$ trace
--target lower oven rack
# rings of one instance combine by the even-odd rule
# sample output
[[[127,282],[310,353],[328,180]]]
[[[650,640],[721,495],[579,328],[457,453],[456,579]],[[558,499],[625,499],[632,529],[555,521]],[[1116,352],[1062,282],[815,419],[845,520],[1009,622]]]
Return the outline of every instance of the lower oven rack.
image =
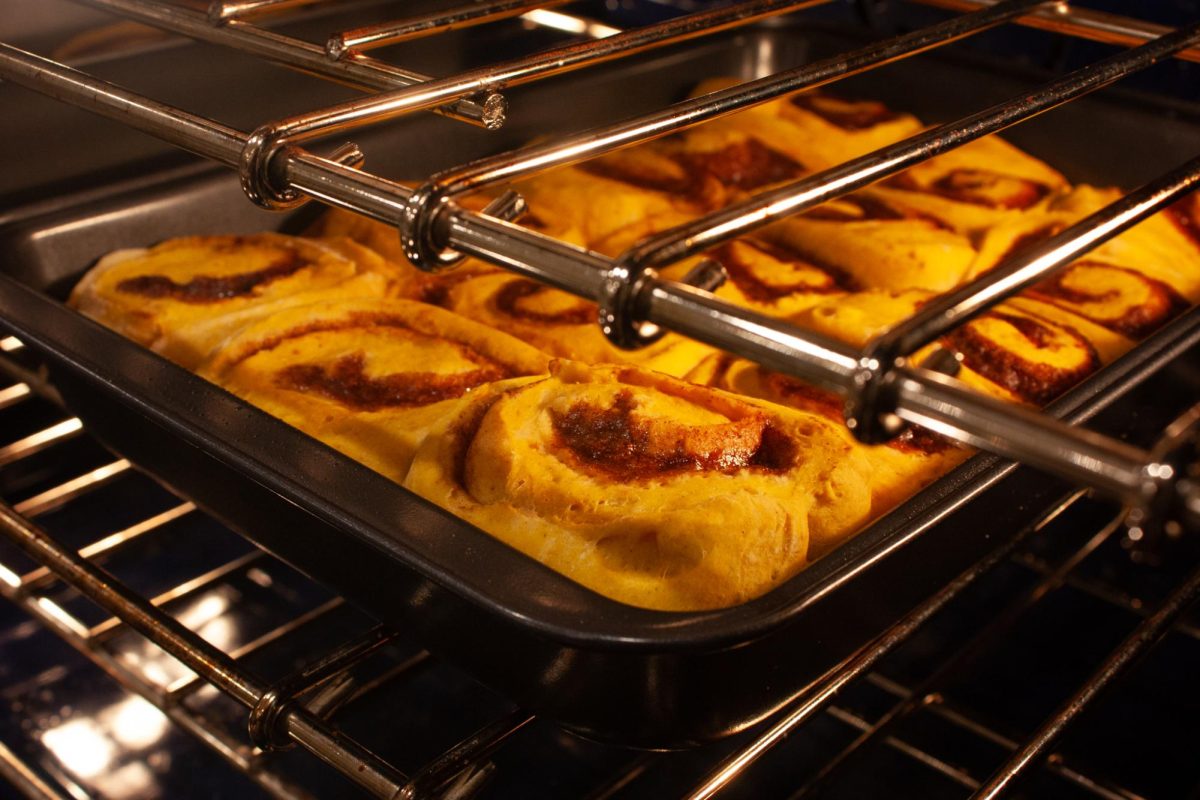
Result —
[[[710,748],[697,770],[694,754],[630,754],[618,758],[587,792],[589,797],[610,797],[649,781],[651,796],[662,796],[662,773],[673,776],[667,796],[714,797],[754,779],[774,750],[803,737],[805,727],[826,718],[846,727],[848,743],[824,761],[792,766],[790,797],[813,796],[848,776],[847,767],[882,747],[957,787],[960,796],[989,798],[1034,772],[1067,783],[1083,796],[1133,799],[1142,793],[1054,748],[1073,720],[1096,705],[1099,692],[1128,675],[1135,662],[1166,635],[1200,639],[1195,622],[1180,618],[1200,593],[1195,550],[1174,554],[1168,581],[1143,601],[1144,583],[1112,577],[1087,565],[1105,550],[1122,555],[1119,512],[1079,491],[1065,493],[1026,527],[875,640],[815,682],[786,709],[725,747]],[[434,659],[416,647],[388,649],[405,638],[399,632],[367,620],[281,677],[266,682],[246,663],[346,608],[339,596],[323,597],[223,651],[201,637],[212,629],[186,627],[188,601],[207,597],[236,574],[270,569],[271,557],[253,548],[153,595],[134,592],[104,569],[119,553],[173,540],[172,522],[200,513],[187,501],[165,497],[162,510],[115,531],[96,532],[84,539],[60,525],[52,536],[42,523],[70,506],[103,500],[118,478],[136,468],[122,459],[105,461],[79,475],[62,450],[88,433],[62,411],[34,434],[0,444],[5,469],[18,469],[41,454],[57,456],[58,473],[18,499],[0,502],[0,536],[34,557],[35,566],[22,568],[12,551],[0,551],[0,593],[66,640],[127,689],[150,701],[171,719],[276,797],[310,797],[273,753],[297,742],[373,796],[391,798],[505,796],[497,766],[527,728],[547,725],[518,708],[501,703],[492,717],[419,767],[402,770],[338,730],[339,709],[389,686],[409,681]],[[1014,629],[1046,610],[1049,597],[1066,586],[1137,619],[1100,667],[1071,689],[1056,712],[1025,737],[1013,738],[957,704],[948,688],[971,671],[974,658],[1012,637]],[[999,571],[1018,569],[1030,575],[971,632],[939,656],[921,677],[898,681],[888,662]],[[997,752],[988,766],[960,764],[905,731],[904,722],[915,717],[934,717],[957,735],[985,743]],[[14,364],[23,348],[12,337],[4,340],[3,372],[25,378],[0,388],[0,414],[45,401],[55,393],[31,369]],[[180,671],[167,683],[127,657],[130,631],[196,671]],[[217,688],[242,707],[249,737],[190,705],[206,685]],[[0,750],[0,772],[33,796],[55,797],[50,780],[5,747]],[[848,696],[864,685],[888,698],[883,710],[865,714]],[[67,600],[70,586],[104,611],[94,622]],[[553,752],[568,763],[587,748],[580,742]],[[357,670],[372,657],[384,661],[365,674]],[[1162,391],[1155,378],[1135,393]],[[396,726],[405,726],[405,708],[394,709]],[[1194,349],[1186,361],[1194,371],[1200,362]]]

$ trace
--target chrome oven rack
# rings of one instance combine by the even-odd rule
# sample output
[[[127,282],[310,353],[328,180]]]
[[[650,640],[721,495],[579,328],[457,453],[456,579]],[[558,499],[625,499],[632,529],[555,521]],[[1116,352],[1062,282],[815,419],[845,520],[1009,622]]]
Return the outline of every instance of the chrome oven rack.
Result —
[[[0,387],[0,414],[38,403],[58,412],[44,415],[46,426],[15,441],[0,440],[0,473],[50,455],[53,473],[12,501],[0,501],[0,541],[15,544],[34,559],[32,568],[12,560],[16,554],[0,549],[0,595],[14,602],[111,676],[277,798],[312,798],[312,789],[296,779],[279,752],[297,742],[373,796],[384,798],[474,797],[501,785],[505,752],[520,745],[520,736],[554,727],[503,701],[459,740],[417,768],[404,771],[342,730],[340,724],[355,702],[380,703],[389,688],[418,682],[425,668],[451,669],[405,639],[402,632],[380,626],[334,596],[320,595],[267,614],[254,610],[256,629],[221,638],[215,624],[234,607],[221,602],[209,613],[197,614],[240,578],[267,585],[287,568],[237,536],[241,549],[210,564],[187,563],[166,589],[136,592],[109,571],[122,557],[138,564],[185,545],[197,530],[178,525],[205,515],[190,503],[166,492],[153,508],[116,530],[102,529],[85,536],[54,516],[75,507],[103,508],[121,502],[120,481],[150,482],[128,460],[114,459],[99,447],[89,461],[65,452],[89,436],[76,418],[54,404],[56,396],[11,337],[0,341]],[[976,798],[992,798],[1035,771],[1067,783],[1081,796],[1124,800],[1141,796],[1105,775],[1092,774],[1055,747],[1072,722],[1096,704],[1097,694],[1131,672],[1131,664],[1168,634],[1200,641],[1200,630],[1180,615],[1200,594],[1200,563],[1194,558],[1173,570],[1173,579],[1154,599],[1085,565],[1107,548],[1121,554],[1121,512],[1081,491],[1069,492],[1030,525],[815,683],[781,712],[735,739],[735,747],[708,748],[699,769],[677,765],[694,754],[619,752],[589,790],[589,798],[609,798],[660,770],[679,775],[670,793],[696,800],[717,797],[740,781],[755,781],[775,748],[784,749],[806,723],[832,722],[848,732],[848,743],[824,761],[791,765],[793,797],[814,796],[872,750],[886,749]],[[971,669],[972,658],[1006,642],[1021,622],[1045,614],[1049,597],[1066,586],[1135,620],[1122,641],[1029,738],[1017,742],[955,702],[947,687]],[[886,661],[1003,568],[1031,576],[1002,595],[1004,603],[913,680],[900,683]],[[71,785],[70,764],[55,772],[0,743],[0,774],[31,797],[67,797],[52,784]],[[982,771],[905,734],[904,721],[931,716],[956,736],[991,748],[995,760]],[[278,650],[304,654],[301,665],[268,680],[254,660]],[[388,706],[388,722],[370,733],[379,736],[420,723],[420,710]],[[560,743],[550,756],[570,766],[586,748],[567,734],[552,733]],[[308,627],[334,630],[323,650],[294,643]],[[863,686],[886,698],[883,710],[864,711],[851,698]],[[205,699],[219,691],[237,711],[218,715]],[[91,617],[71,601],[80,595],[95,604]],[[220,526],[209,520],[209,544]],[[338,617],[356,613],[356,626]]]
[[[910,0],[962,12],[931,26],[635,117],[435,174],[415,190],[360,170],[364,154],[351,143],[322,158],[302,144],[421,110],[489,128],[500,127],[507,112],[502,92],[509,87],[829,2],[825,0],[744,0],[622,32],[562,14],[541,3],[490,0],[436,14],[334,33],[324,45],[293,39],[248,21],[253,15],[318,4],[322,0],[217,0],[204,12],[157,0],[75,0],[82,4],[371,91],[366,97],[267,123],[248,133],[161,103],[7,44],[0,44],[0,77],[124,123],[238,170],[246,196],[267,209],[291,208],[312,198],[395,226],[412,263],[430,271],[448,268],[469,254],[597,302],[602,330],[619,347],[638,348],[670,329],[838,392],[846,398],[846,422],[864,442],[884,442],[912,424],[1058,474],[1163,517],[1190,521],[1200,513],[1200,486],[1181,475],[1182,463],[972,392],[952,378],[958,363],[944,355],[913,365],[911,355],[948,331],[1189,193],[1200,179],[1198,156],[959,289],[938,298],[863,350],[729,304],[696,286],[661,278],[655,270],[899,172],[919,162],[1047,111],[1169,57],[1200,61],[1200,22],[1176,30],[1046,0]],[[803,89],[814,88],[1005,24],[1016,23],[1131,47],[1020,96],[649,237],[614,260],[511,224],[524,205],[508,191],[479,213],[462,208],[456,198],[664,135]],[[519,14],[532,24],[566,25],[592,39],[444,78],[428,78],[364,55],[370,47]]]

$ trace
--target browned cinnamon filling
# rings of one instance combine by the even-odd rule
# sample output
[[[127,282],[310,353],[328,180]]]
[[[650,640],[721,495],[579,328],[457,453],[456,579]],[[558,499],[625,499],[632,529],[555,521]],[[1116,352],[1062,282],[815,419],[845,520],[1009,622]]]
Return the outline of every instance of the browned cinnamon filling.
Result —
[[[627,161],[617,158],[601,158],[579,164],[580,169],[590,174],[649,190],[690,198],[698,198],[703,197],[702,176],[685,171],[678,173],[647,169],[643,164]]]
[[[365,356],[359,353],[344,356],[329,364],[305,364],[291,365],[278,372],[274,381],[282,388],[302,392],[319,394],[352,408],[367,411],[377,411],[382,409],[421,406],[462,396],[468,390],[483,384],[511,377],[511,373],[494,363],[487,363],[477,354],[464,349],[464,354],[476,362],[485,362],[477,369],[458,373],[408,372],[372,377],[365,374]]]
[[[578,305],[552,312],[543,311],[530,307],[522,301],[552,290],[547,287],[530,280],[519,279],[506,283],[497,294],[495,303],[498,310],[511,317],[540,323],[566,325],[580,325],[596,322],[597,312],[592,304]]]
[[[985,170],[960,168],[949,172],[927,187],[902,186],[934,194],[965,203],[1001,209],[1017,210],[1026,209],[1043,199],[1051,191],[1049,186],[1024,178],[1009,176]]]
[[[877,221],[898,221],[902,220],[921,222],[929,226],[943,230],[952,230],[951,226],[932,216],[913,209],[899,209],[879,199],[865,195],[849,195],[832,202],[818,206],[804,213],[803,217],[825,221],[850,222]]]
[[[1036,350],[1069,348],[1078,354],[1077,362],[1073,366],[1065,367],[1030,360],[999,345],[985,335],[973,324],[966,325],[946,337],[946,343],[963,355],[963,363],[971,369],[1022,398],[1038,405],[1045,405],[1100,366],[1100,359],[1094,347],[1076,331],[1064,326],[1050,326],[1033,318],[996,312],[991,312],[984,316],[1001,320],[1010,325]]]
[[[124,280],[117,284],[116,290],[155,299],[170,298],[186,303],[203,304],[253,294],[257,288],[291,275],[313,263],[294,252],[282,256],[264,268],[250,272],[217,277],[213,276],[199,275],[184,283],[178,283],[165,275],[143,275]]]
[[[798,454],[796,443],[787,435],[773,427],[766,415],[755,415],[722,424],[690,426],[660,420],[638,419],[632,415],[637,404],[630,391],[617,394],[612,407],[600,408],[588,403],[577,403],[564,412],[551,411],[552,424],[561,446],[582,467],[606,477],[627,481],[686,472],[709,471],[731,472],[747,467],[772,472],[783,472],[795,465]]]
[[[789,261],[809,267],[814,271],[802,279],[788,282],[767,281],[754,269],[754,265],[741,258],[737,248],[727,245],[713,252],[712,257],[724,267],[730,279],[748,298],[757,302],[771,303],[796,293],[829,293],[838,291],[839,287],[833,276],[821,268],[806,261],[780,252],[775,248],[768,249],[760,245],[741,242],[742,246],[754,248],[781,261]]]
[[[808,92],[791,98],[791,103],[795,106],[811,112],[832,124],[849,131],[864,130],[898,118],[900,114],[887,108],[883,103],[872,101],[853,101],[814,92]]]
[[[773,391],[789,405],[839,422],[844,420],[843,402],[835,393],[815,387],[798,379],[779,373],[770,373],[766,381]],[[888,442],[888,446],[904,452],[915,452],[927,454],[936,454],[954,447],[953,443],[941,436],[919,426],[910,426],[901,434]]]
[[[997,261],[995,266],[999,266],[1017,255],[1021,255],[1064,230],[1066,226],[1062,223],[1053,223],[1028,232],[1014,238],[1005,252]]]
[[[765,145],[753,138],[748,138],[743,141],[731,144],[717,151],[702,153],[684,153],[680,160],[693,169],[706,172],[725,185],[745,190],[751,190],[766,185],[796,178],[803,174],[805,168],[792,158]]]
[[[1138,297],[1125,297],[1117,287],[1104,290],[1088,290],[1076,284],[1068,285],[1069,272],[1062,272],[1038,284],[1028,291],[1029,295],[1052,303],[1066,305],[1074,312],[1104,327],[1132,338],[1139,338],[1153,331],[1188,307],[1188,303],[1167,284],[1122,267],[1084,261],[1075,263],[1075,267],[1091,267],[1118,272],[1136,281],[1146,292]],[[1114,313],[1107,315],[1098,314],[1090,308],[1099,303],[1108,304]]]

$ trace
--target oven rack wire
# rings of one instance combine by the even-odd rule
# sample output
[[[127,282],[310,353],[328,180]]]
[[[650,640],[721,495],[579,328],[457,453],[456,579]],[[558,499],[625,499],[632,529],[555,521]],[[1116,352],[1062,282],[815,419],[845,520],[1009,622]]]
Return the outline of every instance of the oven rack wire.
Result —
[[[1200,594],[1200,567],[1195,566],[1150,610],[1123,588],[1078,569],[1098,549],[1120,538],[1122,515],[1079,490],[1067,493],[1029,525],[851,657],[822,676],[782,711],[754,728],[682,794],[692,800],[719,797],[792,733],[824,714],[856,734],[848,746],[805,779],[792,796],[814,796],[872,748],[885,747],[933,771],[976,798],[993,798],[1038,767],[1095,798],[1136,798],[1141,795],[1104,777],[1090,775],[1054,749],[1059,737],[1079,715],[1094,705],[1100,692],[1128,673],[1135,661],[1171,631],[1200,641],[1200,630],[1180,616]],[[406,682],[431,656],[419,649],[386,655],[385,665],[364,676],[354,670],[403,634],[372,623],[316,655],[307,652],[303,666],[271,682],[254,673],[245,661],[284,644],[304,627],[337,614],[345,602],[335,595],[270,623],[268,630],[223,651],[186,626],[185,602],[213,592],[234,576],[267,565],[271,557],[257,548],[200,572],[150,597],[133,591],[104,569],[105,562],[125,551],[144,549],[182,535],[171,523],[203,512],[177,497],[161,511],[72,547],[48,532],[40,520],[74,503],[102,500],[114,482],[137,471],[126,459],[110,460],[68,479],[78,467],[60,455],[61,479],[16,502],[0,501],[0,537],[32,556],[37,566],[29,570],[0,560],[0,592],[83,654],[126,689],[153,703],[173,722],[278,798],[310,797],[271,756],[297,742],[373,796],[391,798],[471,797],[486,789],[496,765],[492,758],[535,719],[517,707],[505,710],[418,769],[404,772],[342,732],[335,723],[337,711],[389,684]],[[1052,592],[1067,584],[1141,618],[1103,664],[1026,741],[1015,741],[949,702],[939,691],[968,666],[972,656],[1001,641]],[[1014,562],[1035,576],[923,678],[907,686],[876,670],[881,661],[909,641],[973,585]],[[994,772],[980,775],[906,739],[898,724],[916,714],[932,714],[956,731],[1012,754]],[[76,419],[60,408],[60,420],[16,441],[0,441],[0,458],[10,467],[88,435]],[[0,412],[27,404],[52,404],[56,393],[27,366],[17,366],[21,344],[6,338],[0,371],[18,381],[0,389]],[[117,638],[132,631],[191,669],[167,682],[138,661],[124,657],[131,649]],[[630,754],[626,764],[602,780],[592,797],[612,797],[672,754]],[[247,733],[223,726],[191,702],[206,687],[218,689],[242,707]],[[0,747],[0,773],[33,797],[61,797],[8,747]],[[888,697],[889,710],[873,719],[836,701],[856,683],[868,684]],[[90,624],[63,601],[62,588],[71,587],[101,609],[106,617]],[[1027,546],[1037,539],[1071,541],[1058,558],[1039,557]],[[396,724],[405,725],[401,707]]]
[[[935,25],[600,128],[481,160],[433,176],[416,191],[361,170],[363,155],[355,145],[343,145],[326,158],[302,148],[302,143],[424,109],[491,128],[504,124],[504,88],[820,4],[830,0],[744,0],[627,31],[595,30],[579,17],[562,17],[596,38],[445,78],[429,79],[361,54],[363,44],[416,33],[427,35],[521,11],[534,24],[556,11],[503,1],[331,35],[328,48],[304,42],[248,22],[245,17],[295,6],[317,7],[321,0],[217,0],[206,13],[156,0],[75,0],[86,5],[373,91],[365,97],[263,125],[248,133],[161,103],[7,44],[0,44],[0,77],[127,124],[238,170],[248,197],[267,208],[288,208],[312,198],[396,226],[410,260],[425,270],[445,269],[470,254],[598,303],[600,326],[616,345],[636,349],[670,329],[835,391],[846,398],[846,422],[864,442],[883,442],[914,424],[1104,491],[1135,507],[1186,520],[1200,510],[1200,486],[1180,478],[1183,465],[1038,413],[978,395],[952,379],[958,363],[943,352],[914,366],[910,358],[922,346],[1191,192],[1200,181],[1200,156],[1139,188],[1050,240],[936,301],[861,351],[821,335],[730,305],[695,286],[659,278],[657,269],[901,171],[925,159],[1043,113],[1169,57],[1200,60],[1200,22],[1177,30],[1047,0],[910,0],[965,11]],[[742,200],[684,225],[655,234],[614,260],[511,224],[524,205],[508,192],[479,213],[462,209],[455,198],[525,176],[648,140],[793,92],[820,86],[969,36],[1004,23],[1018,23],[1111,43],[1135,46],[1022,95],[840,165]]]

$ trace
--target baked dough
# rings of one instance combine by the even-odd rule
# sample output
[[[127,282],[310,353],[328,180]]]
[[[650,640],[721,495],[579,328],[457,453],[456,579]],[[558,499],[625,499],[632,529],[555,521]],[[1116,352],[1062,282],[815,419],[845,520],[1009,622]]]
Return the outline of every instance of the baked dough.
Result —
[[[198,366],[229,336],[246,324],[290,305],[303,305],[317,301],[335,303],[343,299],[385,296],[390,288],[390,271],[384,259],[367,248],[345,238],[327,243],[269,233],[246,236],[206,236],[172,239],[150,248],[115,251],[101,259],[74,288],[69,302],[81,312],[190,369]]]
[[[869,466],[868,485],[871,497],[871,517],[881,516],[969,457],[973,451],[924,430],[912,429],[886,445],[868,446],[851,439],[852,448]],[[759,398],[824,417],[840,428],[844,422],[843,401],[835,393],[814,387],[804,381],[767,369],[756,363],[724,354],[709,357],[687,376],[686,380],[745,396]]]
[[[443,302],[450,310],[511,334],[552,355],[592,364],[611,363],[633,363],[675,376],[684,375],[713,349],[699,342],[671,333],[654,344],[639,350],[622,350],[610,343],[598,327],[598,311],[595,304],[528,279],[507,273],[469,277],[449,288]]]
[[[404,478],[412,455],[428,427],[449,411],[458,399],[485,384],[520,376],[544,374],[549,360],[541,352],[512,337],[443,310],[408,300],[375,299],[292,307],[254,323],[225,343],[218,355],[200,369],[201,374],[239,396],[398,482]]]
[[[472,395],[432,430],[418,452],[403,485],[560,572],[609,597],[639,606],[669,610],[719,608],[758,596],[795,574],[813,553],[824,553],[865,521],[871,509],[866,483],[870,469],[836,425],[819,416],[750,401],[631,367],[591,367],[558,360],[547,378],[495,384]]]

